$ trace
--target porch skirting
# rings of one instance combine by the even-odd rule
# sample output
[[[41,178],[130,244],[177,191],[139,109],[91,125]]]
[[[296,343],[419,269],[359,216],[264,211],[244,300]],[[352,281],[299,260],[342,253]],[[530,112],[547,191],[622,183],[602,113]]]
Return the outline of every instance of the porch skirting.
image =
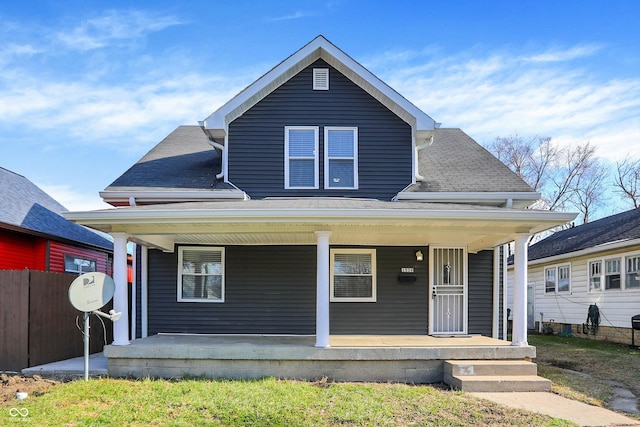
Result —
[[[324,377],[332,381],[361,381],[415,383],[433,383],[443,381],[443,365],[445,360],[523,360],[535,357],[535,348],[528,346],[512,346],[510,342],[479,336],[453,337],[407,336],[330,336],[331,347],[325,348],[314,347],[315,336],[231,335],[200,335],[160,334],[146,338],[134,340],[127,346],[106,346],[103,353],[108,358],[108,372],[110,377],[166,378],[199,377],[237,379],[255,379],[269,377],[315,381]]]

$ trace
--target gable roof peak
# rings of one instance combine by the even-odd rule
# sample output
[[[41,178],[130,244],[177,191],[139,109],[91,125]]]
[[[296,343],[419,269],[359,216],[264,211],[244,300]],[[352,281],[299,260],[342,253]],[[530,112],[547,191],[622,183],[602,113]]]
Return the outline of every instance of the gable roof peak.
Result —
[[[436,127],[435,121],[425,113],[328,40],[323,35],[319,35],[288,57],[243,90],[200,123],[203,129],[209,137],[219,143],[223,143],[229,124],[269,94],[305,68],[317,60],[322,59],[367,92],[414,128],[417,138],[429,139]]]

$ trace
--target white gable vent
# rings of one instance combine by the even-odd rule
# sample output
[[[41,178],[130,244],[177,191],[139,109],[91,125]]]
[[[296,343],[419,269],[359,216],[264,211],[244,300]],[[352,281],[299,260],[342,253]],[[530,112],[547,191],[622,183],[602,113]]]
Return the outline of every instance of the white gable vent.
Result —
[[[329,90],[329,69],[325,68],[319,69],[313,69],[313,90]]]

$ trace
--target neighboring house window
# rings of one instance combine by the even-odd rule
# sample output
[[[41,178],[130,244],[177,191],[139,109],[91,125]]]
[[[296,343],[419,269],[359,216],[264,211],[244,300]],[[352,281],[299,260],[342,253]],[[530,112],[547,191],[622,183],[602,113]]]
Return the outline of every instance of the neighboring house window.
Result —
[[[336,249],[331,251],[331,276],[330,280],[331,296],[331,301],[340,302],[376,302],[376,253],[375,249]]]
[[[325,189],[358,189],[358,161],[357,157],[358,151],[358,129],[354,127],[324,127],[324,133],[325,155]]]
[[[69,255],[65,254],[64,257],[65,268],[65,272],[70,273],[82,274],[89,272],[96,272],[96,261],[79,257],[73,255]]]
[[[570,292],[570,265],[564,265],[562,266],[558,266],[550,267],[545,269],[545,293],[566,292]]]
[[[319,127],[285,127],[285,188],[290,189],[318,189],[318,143]]]
[[[319,68],[313,68],[313,90],[329,90],[329,69],[325,68],[317,69]]]
[[[554,293],[556,290],[557,281],[556,278],[556,268],[548,268],[546,269],[545,270],[545,292],[548,293]]]
[[[605,260],[605,290],[616,289],[621,289],[620,259],[613,259]]]
[[[601,261],[594,261],[589,263],[589,292],[602,291],[601,279],[602,269],[602,265]]]
[[[626,275],[625,288],[640,288],[640,255],[634,255],[626,258]]]
[[[224,302],[224,248],[214,247],[180,247],[178,253],[178,301],[187,302]]]

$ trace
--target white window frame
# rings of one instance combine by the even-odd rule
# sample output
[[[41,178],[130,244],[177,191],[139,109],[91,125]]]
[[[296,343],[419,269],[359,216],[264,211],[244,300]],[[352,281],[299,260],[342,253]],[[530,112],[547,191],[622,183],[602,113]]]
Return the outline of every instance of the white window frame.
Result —
[[[376,302],[377,298],[377,280],[376,253],[376,249],[354,248],[348,249],[330,249],[330,302]],[[335,260],[335,254],[369,254],[371,258],[371,268],[372,288],[371,297],[338,297],[334,296]]]
[[[561,293],[564,294],[571,293],[572,287],[571,280],[572,276],[571,271],[571,263],[567,264],[560,264],[549,266],[544,268],[544,274],[545,294],[557,294]],[[568,280],[568,290],[560,290],[561,271],[566,269],[568,276],[566,279]],[[547,287],[547,271],[554,271],[555,278],[554,287],[553,291],[548,289],[551,289]]]
[[[352,190],[357,190],[359,185],[358,180],[358,127],[324,127],[324,188],[327,190],[343,190],[347,189]],[[329,157],[329,130],[346,131],[353,131],[353,157]],[[331,160],[353,160],[353,186],[346,187],[342,186],[330,186],[331,177],[329,171],[329,164]]]
[[[319,189],[319,126],[285,126],[284,164],[285,185],[285,189]],[[292,130],[314,130],[314,157],[289,157],[289,132]],[[314,170],[313,174],[314,186],[292,186],[290,183],[290,174],[289,172],[291,160],[314,160]]]
[[[640,275],[640,252],[635,252],[633,253],[625,254],[624,259],[624,289],[633,291],[640,290],[640,286],[629,286],[627,279],[629,274],[633,274],[634,273]],[[636,270],[629,270],[629,260],[636,259]]]
[[[614,257],[610,257],[603,259],[603,272],[602,270],[603,278],[603,291],[607,292],[614,291],[620,291],[624,289],[624,277],[625,275],[623,270],[624,266],[622,256],[618,256]],[[619,277],[620,287],[616,288],[607,288],[607,277],[614,275],[607,272],[607,262],[618,261],[618,269],[617,274]]]
[[[556,293],[557,291],[558,278],[557,273],[558,275],[557,268],[555,267],[547,267],[545,268],[544,269],[544,278],[545,290],[545,294],[549,294]],[[554,275],[553,288],[552,290],[548,283],[549,281],[549,272],[553,272]]]
[[[215,303],[224,303],[225,299],[225,247],[193,246],[180,246],[178,249],[177,282],[177,302],[184,302]],[[221,299],[203,298],[187,298],[182,296],[183,284],[183,273],[182,269],[183,263],[183,255],[185,250],[190,251],[215,252],[220,252],[221,262]],[[196,274],[199,276],[208,276],[205,274]]]
[[[588,275],[588,293],[601,293],[603,289],[603,261],[600,259],[593,259],[587,261]],[[597,288],[592,287],[592,279],[598,278],[599,287]],[[591,266],[596,264],[598,265],[597,270],[598,270],[595,275]]]
[[[97,272],[97,260],[71,254],[64,254],[63,260],[65,268],[65,273],[76,274],[81,274],[89,272]],[[73,258],[74,264],[78,266],[78,269],[76,270],[67,269],[67,257]],[[83,261],[82,265],[74,262],[79,260],[79,261]],[[83,269],[83,267],[93,267],[87,269]],[[84,265],[84,263],[88,263],[88,265]]]

